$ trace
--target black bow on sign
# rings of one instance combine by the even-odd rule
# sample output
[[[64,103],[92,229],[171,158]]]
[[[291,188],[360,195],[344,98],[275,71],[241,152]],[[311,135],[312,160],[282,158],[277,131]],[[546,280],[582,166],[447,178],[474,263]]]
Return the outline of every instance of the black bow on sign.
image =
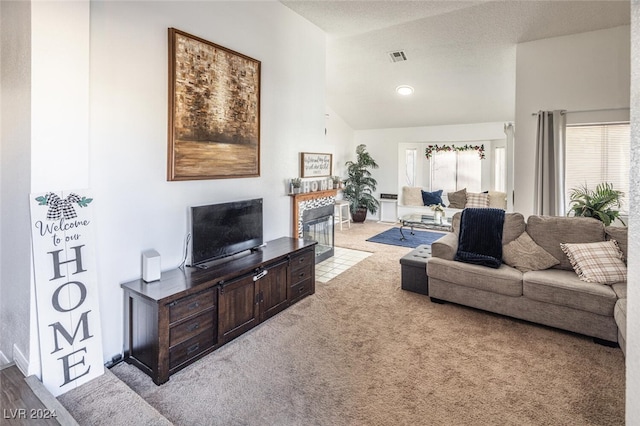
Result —
[[[72,204],[80,202],[81,198],[77,195],[73,193],[69,194],[66,199],[62,199],[54,193],[47,194],[47,199],[46,203],[49,207],[47,214],[47,219],[52,220],[58,219],[62,216],[66,220],[72,219],[78,217]]]

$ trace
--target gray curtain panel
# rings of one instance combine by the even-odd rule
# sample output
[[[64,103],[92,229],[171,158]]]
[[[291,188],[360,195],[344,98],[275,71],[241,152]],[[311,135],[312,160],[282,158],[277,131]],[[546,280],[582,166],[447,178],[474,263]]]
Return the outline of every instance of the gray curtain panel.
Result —
[[[562,216],[566,215],[565,184],[565,144],[566,120],[564,110],[555,110],[553,111],[538,111],[537,116],[537,129],[536,168],[534,194],[534,212],[539,215]]]

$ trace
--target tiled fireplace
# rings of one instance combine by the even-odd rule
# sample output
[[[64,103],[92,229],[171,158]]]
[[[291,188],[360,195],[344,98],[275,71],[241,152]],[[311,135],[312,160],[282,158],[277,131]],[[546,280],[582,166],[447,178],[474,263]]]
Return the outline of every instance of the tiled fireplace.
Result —
[[[336,190],[328,190],[297,194],[292,194],[293,199],[294,227],[293,234],[298,237],[317,241],[316,250],[316,264],[334,255],[334,209]]]

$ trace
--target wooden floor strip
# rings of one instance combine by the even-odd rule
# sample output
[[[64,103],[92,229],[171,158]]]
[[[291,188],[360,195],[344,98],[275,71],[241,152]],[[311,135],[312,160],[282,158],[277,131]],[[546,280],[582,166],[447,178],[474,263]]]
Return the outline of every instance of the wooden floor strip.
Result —
[[[11,363],[0,368],[0,388],[1,392],[0,405],[1,409],[0,416],[0,424],[14,426],[31,425],[35,424],[42,425],[77,425],[77,423],[64,407],[60,404],[58,400],[50,394],[38,379],[34,376],[25,377],[15,364]]]

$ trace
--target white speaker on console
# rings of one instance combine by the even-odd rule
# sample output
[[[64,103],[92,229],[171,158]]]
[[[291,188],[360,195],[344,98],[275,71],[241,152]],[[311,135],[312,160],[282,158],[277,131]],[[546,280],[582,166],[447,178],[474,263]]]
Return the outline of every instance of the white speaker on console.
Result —
[[[142,253],[142,277],[145,282],[150,282],[159,280],[161,276],[161,261],[160,254],[155,250],[147,250]]]

